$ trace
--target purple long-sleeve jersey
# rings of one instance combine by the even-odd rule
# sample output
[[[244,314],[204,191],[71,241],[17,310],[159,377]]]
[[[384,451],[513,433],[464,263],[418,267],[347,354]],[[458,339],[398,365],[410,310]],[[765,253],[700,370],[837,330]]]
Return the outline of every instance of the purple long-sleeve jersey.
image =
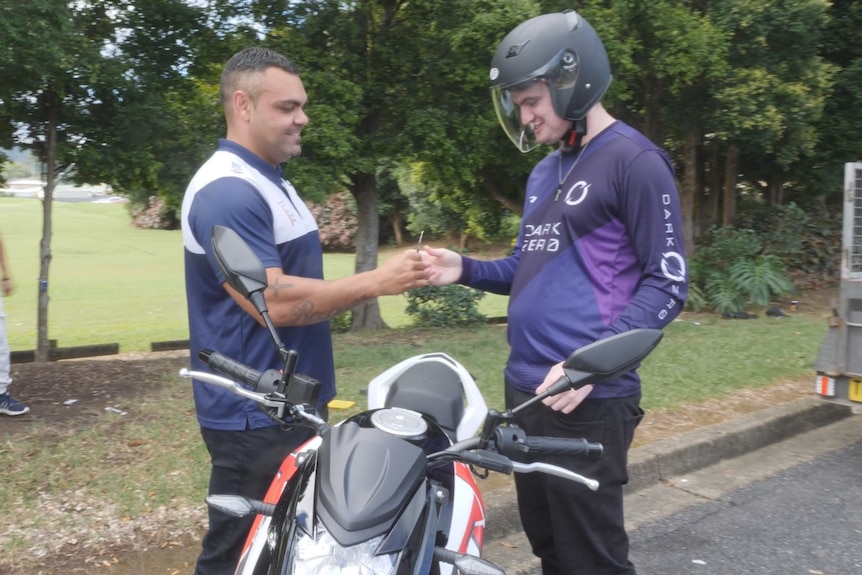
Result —
[[[672,166],[665,152],[634,129],[618,121],[593,138],[577,158],[553,152],[536,165],[528,179],[524,213],[518,238],[511,257],[487,262],[464,257],[460,284],[509,296],[508,317],[508,338],[511,350],[505,370],[505,380],[524,392],[533,393],[553,365],[587,343],[635,328],[662,328],[680,313],[688,293],[680,208]],[[640,381],[635,371],[615,380],[599,384],[590,397],[628,397],[640,391]],[[574,169],[561,186],[559,173],[566,174],[574,163]]]

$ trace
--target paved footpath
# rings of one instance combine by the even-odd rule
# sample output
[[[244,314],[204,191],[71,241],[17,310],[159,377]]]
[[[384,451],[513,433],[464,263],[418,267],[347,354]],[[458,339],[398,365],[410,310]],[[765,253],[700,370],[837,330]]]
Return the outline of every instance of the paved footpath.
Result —
[[[853,417],[854,423],[846,419],[852,415],[850,408],[828,402],[818,397],[807,397],[632,449],[629,463],[630,483],[627,487],[625,503],[628,530],[632,531],[710,497],[717,497],[720,490],[737,488],[825,452],[842,448],[847,426],[861,427],[862,416]],[[532,575],[540,573],[538,560],[531,553],[517,516],[513,483],[509,480],[504,486],[484,494],[486,504],[487,534],[483,555],[504,569],[507,575]],[[771,465],[758,471],[727,475],[728,468],[748,469],[746,458],[764,459],[763,449],[770,449],[768,458]],[[819,429],[820,439],[800,445],[787,443],[802,435]],[[694,485],[703,485],[703,492],[693,489]]]

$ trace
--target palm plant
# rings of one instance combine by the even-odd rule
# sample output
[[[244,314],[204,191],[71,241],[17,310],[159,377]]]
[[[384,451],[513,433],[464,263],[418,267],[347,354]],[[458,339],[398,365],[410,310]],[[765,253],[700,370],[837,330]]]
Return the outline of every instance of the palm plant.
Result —
[[[747,299],[749,303],[762,306],[768,305],[774,296],[781,296],[793,292],[795,288],[792,283],[783,273],[783,264],[777,256],[771,255],[761,255],[753,259],[745,259],[734,262],[729,269],[729,279]]]
[[[731,314],[745,311],[751,305],[766,306],[775,298],[795,291],[795,287],[785,274],[782,258],[766,251],[758,236],[751,229],[738,229],[730,226],[711,231],[706,244],[698,249],[697,256],[691,259],[689,268],[691,281],[688,307],[697,311],[707,306],[722,314]]]

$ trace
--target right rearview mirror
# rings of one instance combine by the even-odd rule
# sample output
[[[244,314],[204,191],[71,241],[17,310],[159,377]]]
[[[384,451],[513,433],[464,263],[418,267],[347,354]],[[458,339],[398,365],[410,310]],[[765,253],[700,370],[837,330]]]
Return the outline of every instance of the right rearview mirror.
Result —
[[[655,329],[633,329],[586,345],[573,352],[564,363],[564,370],[571,384],[575,384],[580,387],[594,382],[608,380],[626,373],[636,368],[640,363],[658,344],[663,336],[663,331]]]
[[[228,284],[247,299],[251,299],[253,293],[262,291],[267,285],[266,271],[260,260],[241,237],[232,229],[218,225],[213,227],[212,234],[212,244],[214,254]]]

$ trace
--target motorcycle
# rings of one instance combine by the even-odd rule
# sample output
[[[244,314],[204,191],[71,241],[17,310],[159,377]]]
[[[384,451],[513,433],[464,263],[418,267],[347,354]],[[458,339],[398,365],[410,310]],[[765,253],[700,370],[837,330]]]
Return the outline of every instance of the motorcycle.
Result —
[[[368,409],[331,426],[314,412],[320,385],[313,379],[295,372],[296,351],[285,349],[269,317],[263,294],[266,283],[265,269],[252,251],[232,229],[215,226],[212,240],[215,255],[229,285],[253,303],[271,334],[284,366],[281,370],[258,371],[210,349],[199,354],[211,369],[225,375],[182,369],[180,376],[220,386],[253,401],[281,427],[312,426],[317,434],[285,459],[262,502],[232,495],[210,495],[206,504],[238,517],[257,514],[235,573],[245,575],[281,574],[420,575],[429,574],[504,575],[504,571],[481,556],[486,520],[482,496],[476,480],[490,473],[546,473],[598,489],[598,482],[565,468],[543,462],[540,457],[551,454],[601,458],[602,445],[580,439],[529,436],[512,422],[515,415],[550,396],[572,388],[611,379],[636,368],[661,340],[661,330],[636,329],[587,345],[573,352],[564,363],[565,375],[545,392],[504,413],[487,407],[473,378],[463,366],[444,353],[428,353],[406,359],[373,379],[368,386]]]

